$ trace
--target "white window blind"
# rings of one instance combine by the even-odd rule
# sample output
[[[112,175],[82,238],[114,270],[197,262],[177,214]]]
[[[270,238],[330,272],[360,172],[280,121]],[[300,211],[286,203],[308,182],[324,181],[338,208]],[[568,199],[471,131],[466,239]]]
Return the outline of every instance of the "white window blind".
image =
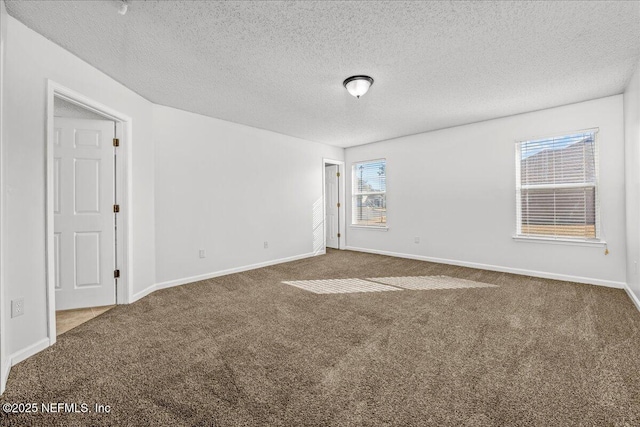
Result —
[[[521,236],[532,236],[586,240],[599,238],[598,163],[597,130],[588,130],[556,137],[518,142],[516,147],[517,234]]]
[[[352,225],[378,227],[386,227],[387,216],[386,213],[386,159],[354,163],[352,167]]]

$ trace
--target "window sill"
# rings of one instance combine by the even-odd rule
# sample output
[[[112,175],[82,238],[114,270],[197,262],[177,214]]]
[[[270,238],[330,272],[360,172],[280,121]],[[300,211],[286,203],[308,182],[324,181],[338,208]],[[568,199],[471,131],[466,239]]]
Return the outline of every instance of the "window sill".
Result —
[[[382,227],[376,226],[371,226],[353,225],[349,225],[350,228],[358,229],[362,229],[378,231],[382,231],[386,232],[390,229],[386,226]]]
[[[556,244],[563,245],[575,246],[598,247],[603,247],[607,245],[606,241],[602,240],[588,240],[572,239],[564,238],[542,237],[534,237],[513,235],[512,237],[514,241],[532,243]]]

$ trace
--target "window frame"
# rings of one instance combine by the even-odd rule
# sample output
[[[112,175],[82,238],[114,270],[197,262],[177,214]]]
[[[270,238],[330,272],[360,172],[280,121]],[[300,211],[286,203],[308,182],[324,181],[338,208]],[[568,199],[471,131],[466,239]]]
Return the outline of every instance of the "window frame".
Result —
[[[351,195],[350,199],[351,207],[350,223],[349,224],[350,228],[384,231],[388,231],[388,216],[383,225],[369,225],[359,224],[355,222],[354,210],[354,206],[357,202],[356,201],[358,196],[367,195],[385,195],[385,212],[388,213],[387,204],[387,191],[386,187],[387,179],[387,158],[375,158],[377,159],[362,160],[351,162]],[[360,164],[373,163],[376,162],[384,162],[385,168],[385,191],[373,192],[356,192],[354,183],[357,178],[356,173],[356,166]]]
[[[519,139],[514,142],[515,152],[515,158],[516,180],[515,185],[516,195],[515,199],[516,205],[516,229],[513,240],[588,246],[595,245],[602,246],[607,244],[602,235],[600,198],[600,163],[599,158],[600,136],[598,127],[593,128],[554,133],[550,135]],[[562,235],[539,235],[522,233],[522,189],[561,189],[563,188],[594,188],[595,237],[591,238],[577,237]],[[548,184],[532,184],[522,187],[521,174],[521,160],[522,144],[530,141],[559,138],[582,133],[594,133],[594,169],[595,176],[594,183]]]

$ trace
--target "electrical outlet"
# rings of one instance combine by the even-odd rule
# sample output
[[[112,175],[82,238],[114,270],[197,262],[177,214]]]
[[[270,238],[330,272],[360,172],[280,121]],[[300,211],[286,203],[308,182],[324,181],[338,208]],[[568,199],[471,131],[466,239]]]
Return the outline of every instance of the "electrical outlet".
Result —
[[[200,249],[199,252],[199,258],[205,258],[206,254],[205,250],[204,249]]]
[[[420,242],[420,237],[416,236],[414,239],[414,243],[419,244]]]
[[[20,316],[24,314],[24,298],[17,298],[19,299],[12,300],[11,303],[11,316],[12,318]]]
[[[269,246],[267,241],[265,241],[264,244],[264,249],[268,249]]]

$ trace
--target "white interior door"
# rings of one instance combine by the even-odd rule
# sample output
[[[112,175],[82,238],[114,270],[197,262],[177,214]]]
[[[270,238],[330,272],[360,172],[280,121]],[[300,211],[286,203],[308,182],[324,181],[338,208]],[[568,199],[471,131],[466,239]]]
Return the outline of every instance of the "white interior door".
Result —
[[[339,183],[338,169],[338,165],[325,166],[325,193],[326,215],[325,221],[326,243],[326,247],[339,249],[339,219],[339,209],[338,205],[339,201],[339,190],[338,181]]]
[[[113,204],[115,199],[114,172],[114,122],[105,120],[94,120],[54,118],[54,247],[56,303],[56,310],[108,305],[115,304],[115,238]]]

